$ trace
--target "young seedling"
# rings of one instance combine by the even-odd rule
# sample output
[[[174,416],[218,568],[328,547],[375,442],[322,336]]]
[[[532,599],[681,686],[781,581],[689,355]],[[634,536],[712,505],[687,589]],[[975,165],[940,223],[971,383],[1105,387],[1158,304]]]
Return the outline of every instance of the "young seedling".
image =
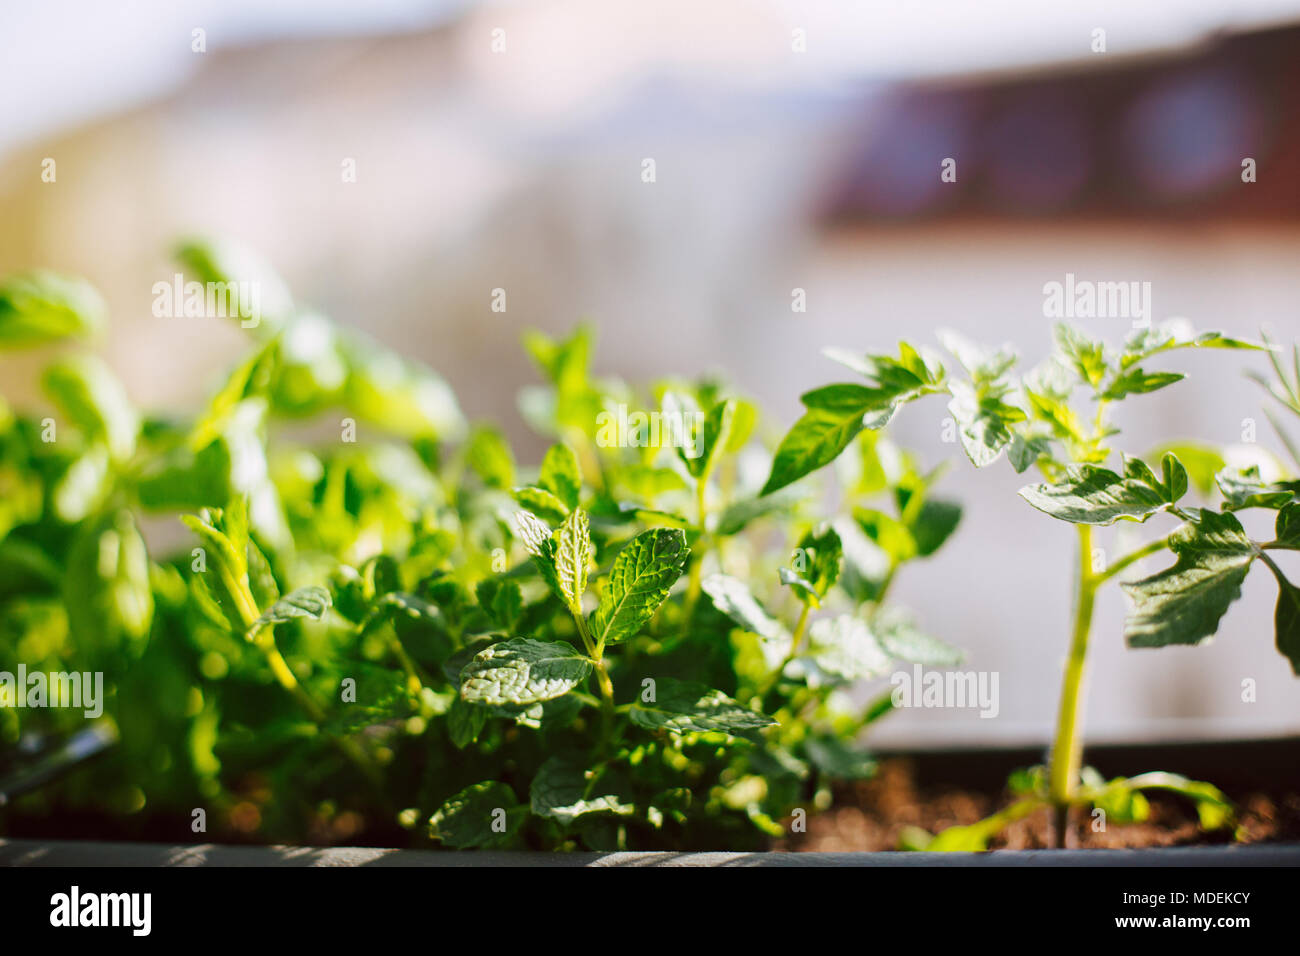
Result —
[[[1011,349],[985,350],[950,332],[940,338],[966,374],[952,378],[938,358],[902,342],[898,356],[827,353],[863,376],[867,384],[834,384],[803,395],[806,413],[781,442],[764,493],[772,493],[835,459],[861,431],[883,427],[902,405],[932,394],[945,394],[965,452],[977,468],[991,464],[1005,452],[1018,474],[1036,465],[1046,481],[1021,489],[1020,495],[1037,510],[1076,526],[1077,547],[1074,618],[1048,765],[1012,778],[1017,801],[999,815],[974,826],[952,828],[932,839],[913,836],[912,845],[938,849],[980,849],[1007,824],[1046,805],[1053,809],[1055,845],[1065,845],[1070,808],[1090,805],[1105,812],[1113,823],[1144,818],[1148,810],[1143,791],[1164,788],[1194,799],[1205,829],[1229,826],[1233,818],[1230,802],[1214,787],[1163,772],[1107,781],[1081,765],[1083,688],[1095,596],[1099,588],[1143,559],[1167,552],[1174,564],[1161,572],[1122,584],[1134,604],[1124,627],[1129,647],[1200,643],[1212,635],[1256,559],[1268,566],[1279,582],[1276,646],[1296,666],[1300,658],[1300,592],[1286,580],[1268,552],[1300,547],[1300,513],[1295,484],[1263,482],[1257,470],[1215,470],[1215,455],[1164,453],[1154,469],[1141,458],[1120,453],[1117,470],[1106,465],[1116,457],[1111,411],[1122,400],[1168,387],[1185,376],[1143,368],[1159,355],[1181,349],[1258,349],[1263,347],[1213,332],[1194,335],[1176,326],[1135,330],[1118,349],[1063,323],[1055,329],[1055,350],[1047,362],[1019,380],[1011,375],[1017,359]],[[1121,521],[1140,523],[1168,515],[1181,524],[1106,566],[1094,559],[1094,529]],[[1259,542],[1248,537],[1236,514],[1251,507],[1277,511],[1274,540]],[[1218,509],[1190,506],[1185,499],[1192,481],[1204,488],[1217,487],[1223,496]]]
[[[869,775],[875,767],[860,738],[890,701],[858,705],[843,691],[904,661],[956,661],[955,651],[919,633],[885,595],[900,568],[933,552],[954,529],[961,509],[931,494],[935,475],[875,434],[859,439],[846,484],[855,515],[825,522],[811,494],[758,495],[771,459],[755,439],[763,425],[755,405],[715,382],[662,382],[643,393],[589,374],[593,342],[585,328],[560,341],[531,333],[524,342],[546,380],[520,397],[525,420],[552,441],[538,468],[522,468],[497,427],[467,427],[446,384],[433,373],[293,302],[280,282],[257,266],[264,293],[249,352],[195,415],[167,420],[140,414],[104,364],[84,354],[62,355],[45,378],[54,414],[0,412],[0,668],[103,669],[110,688],[105,718],[119,729],[117,749],[76,777],[22,799],[133,808],[167,824],[206,807],[217,831],[289,842],[393,838],[391,822],[447,847],[756,848],[802,824],[803,810],[825,806],[832,782]],[[103,326],[102,303],[83,283],[37,275],[0,286],[0,344],[17,347],[90,335]],[[197,280],[247,288],[249,258],[218,245],[186,244],[180,259]],[[0,709],[0,743],[36,729],[74,730],[65,711]],[[182,517],[194,535],[161,547],[140,533],[148,516]],[[311,421],[324,440],[296,441],[284,424]]]

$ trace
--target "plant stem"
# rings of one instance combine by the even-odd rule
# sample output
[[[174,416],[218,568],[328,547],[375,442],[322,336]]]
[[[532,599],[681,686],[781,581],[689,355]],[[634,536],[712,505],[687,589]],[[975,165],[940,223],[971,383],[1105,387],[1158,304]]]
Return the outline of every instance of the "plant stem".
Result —
[[[594,671],[601,694],[603,727],[602,732],[602,747],[606,747],[612,736],[615,721],[616,707],[613,687],[604,658],[604,639],[596,640],[592,635],[585,619],[579,610],[572,612],[580,636],[594,665]]]
[[[1064,671],[1055,736],[1049,761],[1049,797],[1056,810],[1055,844],[1059,849],[1065,845],[1065,826],[1081,763],[1081,741],[1080,737],[1083,697],[1082,693],[1095,592],[1101,579],[1091,573],[1091,526],[1078,524],[1079,552],[1078,578],[1073,632]]]
[[[1151,542],[1126,555],[1095,577],[1094,584],[1099,584],[1115,576],[1133,564],[1141,559],[1165,549],[1168,545],[1168,538],[1162,538]]]

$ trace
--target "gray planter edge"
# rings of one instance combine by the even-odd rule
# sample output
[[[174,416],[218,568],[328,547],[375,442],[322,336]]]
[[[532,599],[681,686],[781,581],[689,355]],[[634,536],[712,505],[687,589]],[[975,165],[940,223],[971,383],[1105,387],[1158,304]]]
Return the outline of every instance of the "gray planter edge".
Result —
[[[986,867],[1278,867],[1300,867],[1300,843],[1143,849],[995,851],[984,853],[927,853],[643,852],[569,853],[405,850],[388,848],[257,846],[208,844],[174,845],[149,843],[0,839],[0,866],[13,867],[567,867]]]

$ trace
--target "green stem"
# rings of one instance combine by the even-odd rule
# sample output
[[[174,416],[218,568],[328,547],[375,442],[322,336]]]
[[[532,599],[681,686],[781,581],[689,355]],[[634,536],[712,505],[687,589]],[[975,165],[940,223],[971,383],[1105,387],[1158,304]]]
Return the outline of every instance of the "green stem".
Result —
[[[1095,594],[1100,578],[1091,574],[1091,526],[1078,524],[1079,551],[1078,581],[1073,632],[1063,676],[1056,731],[1049,762],[1049,797],[1056,810],[1056,830],[1054,837],[1057,847],[1064,847],[1066,818],[1078,778],[1081,761],[1081,741],[1080,737],[1085,669]]]
[[[1150,555],[1158,552],[1168,547],[1168,538],[1162,538],[1151,542],[1125,556],[1094,578],[1095,583],[1099,584],[1117,575],[1136,562]]]

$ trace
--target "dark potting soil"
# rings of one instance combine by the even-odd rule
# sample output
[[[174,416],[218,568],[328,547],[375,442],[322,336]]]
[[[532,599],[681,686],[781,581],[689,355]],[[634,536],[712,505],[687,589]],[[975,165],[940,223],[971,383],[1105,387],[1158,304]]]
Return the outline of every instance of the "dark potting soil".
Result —
[[[827,851],[882,851],[899,849],[900,836],[906,827],[921,827],[933,833],[950,826],[974,823],[1008,805],[1009,795],[995,790],[965,789],[919,782],[915,760],[902,757],[883,760],[874,779],[836,786],[832,808],[807,818],[807,831],[778,841],[772,849],[806,852]],[[1081,848],[1139,848],[1232,842],[1232,831],[1206,832],[1199,827],[1194,806],[1184,798],[1148,791],[1152,811],[1147,821],[1134,824],[1109,824],[1104,831],[1095,831],[1087,814],[1077,810],[1071,821],[1072,845]],[[1275,790],[1248,788],[1234,790],[1230,782],[1211,779],[1238,805],[1238,838],[1245,843],[1300,841],[1300,790],[1285,786]],[[1046,808],[1008,827],[990,845],[990,849],[1036,849],[1049,847],[1049,812]]]

